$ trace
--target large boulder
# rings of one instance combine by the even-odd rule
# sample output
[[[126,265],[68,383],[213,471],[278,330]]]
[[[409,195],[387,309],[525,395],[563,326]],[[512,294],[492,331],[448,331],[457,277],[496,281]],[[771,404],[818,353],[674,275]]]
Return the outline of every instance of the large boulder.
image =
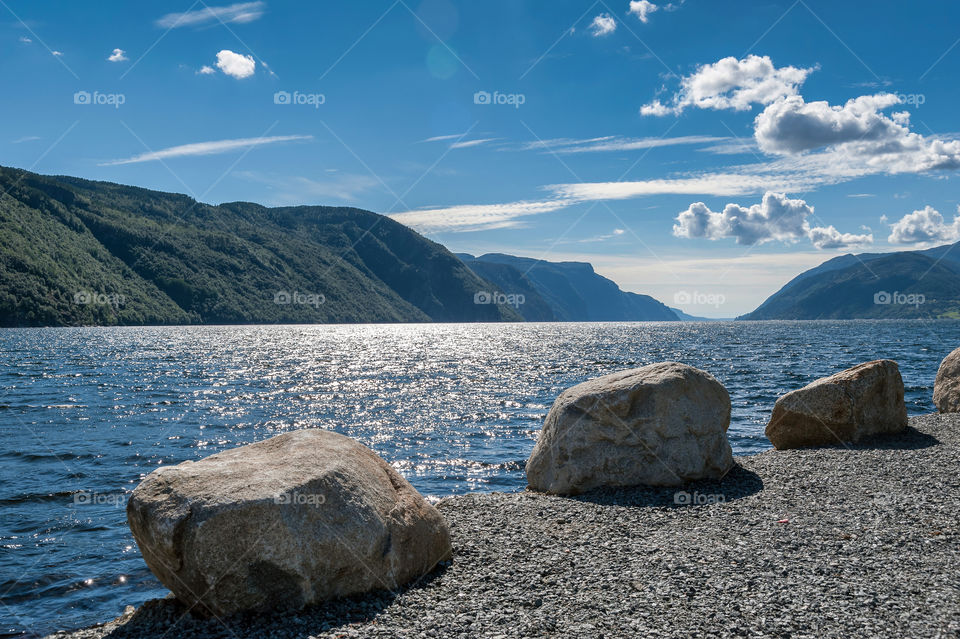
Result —
[[[314,429],[290,432],[197,461],[156,469],[135,489],[127,505],[128,522],[149,569],[183,603],[199,614],[223,616],[240,611],[294,609],[330,598],[381,589],[394,589],[423,575],[451,556],[449,528],[438,511],[386,462],[355,440],[329,431]]]
[[[901,432],[907,425],[907,413],[904,400],[904,387],[897,363],[890,360],[879,360],[865,363],[814,382],[803,388],[790,392],[778,399],[766,429],[766,435],[777,449],[789,449],[802,447],[835,445],[841,443],[856,442],[865,437],[881,434]]]
[[[667,362],[620,372],[594,379],[565,390],[557,399],[551,409],[526,467],[528,483],[535,490],[556,494],[577,494],[594,488],[639,485],[672,486],[699,479],[722,477],[732,466],[732,451],[726,436],[731,414],[729,394],[720,382],[707,373],[683,364]]]
[[[955,413],[960,412],[960,347],[949,354],[941,363],[935,381],[933,399],[935,405],[940,413]]]

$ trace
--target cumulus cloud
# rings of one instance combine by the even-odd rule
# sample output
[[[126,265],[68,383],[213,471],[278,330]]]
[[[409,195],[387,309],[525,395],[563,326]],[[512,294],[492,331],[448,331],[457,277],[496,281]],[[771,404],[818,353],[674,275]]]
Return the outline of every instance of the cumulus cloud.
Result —
[[[224,23],[247,23],[258,19],[264,14],[265,2],[257,1],[239,3],[227,6],[221,6],[217,7],[205,6],[201,9],[191,11],[168,14],[156,21],[157,26],[169,29],[188,26],[199,26],[216,21]]]
[[[668,104],[655,100],[641,108],[641,114],[658,116],[680,113],[687,108],[748,110],[755,104],[770,104],[781,98],[797,95],[800,86],[815,68],[799,68],[791,66],[776,68],[769,56],[750,55],[740,60],[734,57],[727,57],[715,63],[702,65],[692,74],[681,79],[681,87]]]
[[[112,52],[112,54],[106,59],[111,62],[116,62],[127,61],[128,59],[125,54],[125,51],[119,48],[115,48]]]
[[[712,211],[704,202],[695,202],[677,216],[677,223],[673,228],[673,235],[683,238],[704,238],[712,240],[732,238],[741,245],[754,245],[774,241],[793,243],[805,238],[809,239],[817,248],[841,248],[872,243],[872,235],[841,234],[833,226],[811,228],[808,220],[815,210],[802,199],[789,199],[782,193],[767,192],[759,203],[745,207],[731,202],[720,212]]]
[[[591,32],[593,36],[598,37],[605,36],[611,34],[616,30],[617,24],[615,19],[608,14],[600,14],[594,18],[590,26]]]
[[[960,215],[955,216],[953,222],[948,224],[941,213],[927,205],[924,209],[918,210],[906,215],[897,222],[891,225],[891,233],[887,241],[896,244],[921,244],[939,242],[954,242],[960,240]]]
[[[787,97],[768,106],[757,117],[755,123],[755,137],[762,151],[777,153],[794,153],[855,141],[870,142],[894,139],[908,132],[904,127],[879,112],[899,102],[897,96],[890,94],[881,94],[873,96],[863,96],[849,100],[844,106],[832,106],[824,101],[806,103],[800,95]]]
[[[827,162],[867,172],[898,173],[960,168],[960,141],[925,137],[908,129],[909,118],[898,112],[889,117],[882,111],[900,103],[899,97],[893,94],[878,94],[851,99],[841,106],[835,106],[823,101],[806,103],[801,96],[788,96],[771,104],[755,119],[755,138],[760,149],[766,152],[789,155],[825,148],[827,152],[821,154]]]
[[[210,75],[215,74],[215,69],[208,65],[203,65],[197,72],[197,74]]]
[[[809,230],[808,236],[812,244],[817,248],[822,250],[827,249],[843,249],[864,246],[872,244],[874,239],[872,233],[859,234],[845,233],[840,233],[833,225],[826,227],[814,227]]]
[[[628,13],[635,15],[642,23],[648,23],[650,14],[651,14],[658,10],[658,6],[648,0],[631,0]]]
[[[238,79],[250,77],[254,74],[256,66],[255,60],[252,56],[239,54],[225,49],[217,53],[217,59],[216,66],[225,74]]]

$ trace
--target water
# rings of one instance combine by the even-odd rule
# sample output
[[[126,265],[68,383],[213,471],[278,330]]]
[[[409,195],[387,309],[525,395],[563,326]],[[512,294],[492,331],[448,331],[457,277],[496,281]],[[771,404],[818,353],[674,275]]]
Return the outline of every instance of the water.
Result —
[[[930,412],[933,380],[940,360],[960,343],[960,321],[865,322],[820,322],[334,326],[29,329],[0,331],[0,584],[0,635],[33,635],[105,621],[122,612],[124,606],[167,594],[146,568],[125,523],[125,497],[149,471],[299,428],[328,428],[356,438],[388,460],[425,495],[437,497],[475,491],[514,491],[525,487],[523,468],[547,410],[560,390],[594,376],[659,361],[676,360],[709,370],[729,388],[734,408],[729,435],[735,454],[751,454],[770,447],[762,432],[776,397],[815,379],[869,359],[888,357],[901,363],[910,414]]]

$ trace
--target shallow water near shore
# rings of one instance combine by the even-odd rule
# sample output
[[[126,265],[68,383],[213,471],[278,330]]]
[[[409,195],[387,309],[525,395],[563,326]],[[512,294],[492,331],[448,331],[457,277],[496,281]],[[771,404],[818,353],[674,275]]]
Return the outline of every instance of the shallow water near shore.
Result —
[[[132,605],[167,594],[144,565],[124,519],[126,496],[155,467],[198,458],[297,428],[329,428],[361,440],[390,462],[426,496],[439,497],[469,492],[512,491],[525,487],[523,467],[547,411],[559,391],[588,378],[657,361],[677,360],[708,370],[727,386],[734,406],[729,436],[736,455],[752,454],[770,448],[762,432],[774,400],[783,393],[860,362],[887,356],[900,362],[910,415],[933,411],[930,396],[938,363],[960,343],[960,321],[854,321],[846,322],[781,322],[320,326],[21,329],[0,331],[0,431],[5,445],[0,450],[0,636],[34,635],[106,621]]]

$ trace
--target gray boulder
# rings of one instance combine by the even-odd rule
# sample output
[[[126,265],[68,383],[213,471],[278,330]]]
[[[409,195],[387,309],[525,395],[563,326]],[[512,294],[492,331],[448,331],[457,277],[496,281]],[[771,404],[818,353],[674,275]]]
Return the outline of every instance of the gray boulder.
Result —
[[[935,405],[940,413],[955,413],[960,412],[960,347],[949,354],[941,363],[935,381],[933,399]]]
[[[156,469],[135,489],[127,506],[128,522],[149,569],[182,603],[201,615],[228,615],[236,612],[293,609],[322,600],[380,589],[394,589],[423,575],[451,556],[449,528],[439,513],[388,464],[359,442],[329,431],[313,429],[291,432],[192,462]]]
[[[904,387],[897,363],[890,360],[877,360],[859,365],[826,378],[820,379],[803,388],[790,392],[778,399],[765,432],[776,449],[834,445],[844,442],[856,442],[865,437],[881,434],[901,432],[907,425],[907,413],[904,400]]]
[[[731,414],[729,394],[720,382],[707,373],[683,364],[667,362],[620,372],[591,380],[566,390],[557,398],[546,419],[542,431],[526,466],[528,482],[532,489],[555,494],[577,494],[594,488],[641,485],[676,486],[692,480],[723,477],[732,466],[732,451],[726,436]]]

